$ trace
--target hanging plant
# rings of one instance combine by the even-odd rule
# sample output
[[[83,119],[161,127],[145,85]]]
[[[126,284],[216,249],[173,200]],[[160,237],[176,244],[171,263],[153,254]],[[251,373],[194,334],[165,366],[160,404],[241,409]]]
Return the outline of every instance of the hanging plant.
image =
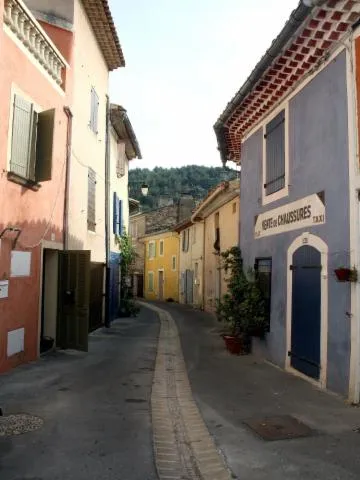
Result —
[[[339,282],[357,282],[358,278],[358,273],[356,268],[355,267],[351,268],[339,267],[340,268],[334,270],[334,272]]]

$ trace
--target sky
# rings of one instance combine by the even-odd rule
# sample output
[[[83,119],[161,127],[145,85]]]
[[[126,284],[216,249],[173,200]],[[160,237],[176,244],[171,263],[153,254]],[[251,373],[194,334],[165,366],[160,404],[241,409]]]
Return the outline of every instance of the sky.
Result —
[[[131,161],[131,168],[177,167],[192,165],[221,166],[213,125],[227,104],[242,85],[298,4],[298,0],[109,0],[110,5],[127,65],[110,74],[110,100],[126,108],[140,145],[143,159]]]

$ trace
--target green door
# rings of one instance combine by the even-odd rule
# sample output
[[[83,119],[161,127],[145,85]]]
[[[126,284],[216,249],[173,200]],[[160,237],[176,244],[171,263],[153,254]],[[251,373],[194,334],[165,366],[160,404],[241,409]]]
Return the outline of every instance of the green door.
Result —
[[[57,334],[57,346],[61,348],[88,351],[89,310],[90,282],[90,251],[59,251],[59,280],[58,303]]]

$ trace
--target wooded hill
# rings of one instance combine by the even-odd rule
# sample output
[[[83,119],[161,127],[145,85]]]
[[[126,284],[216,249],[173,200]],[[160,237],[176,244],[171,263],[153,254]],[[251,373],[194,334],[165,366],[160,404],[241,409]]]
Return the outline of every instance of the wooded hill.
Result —
[[[222,167],[210,167],[191,165],[178,168],[170,168],[168,169],[156,167],[152,170],[139,168],[129,171],[129,196],[140,201],[143,211],[157,208],[159,204],[159,199],[167,197],[175,202],[179,199],[181,195],[191,195],[197,200],[203,199],[207,194],[209,190],[221,182],[235,178],[238,173],[234,170],[221,168]],[[141,184],[146,183],[149,187],[149,191],[148,196],[144,197],[141,193]]]

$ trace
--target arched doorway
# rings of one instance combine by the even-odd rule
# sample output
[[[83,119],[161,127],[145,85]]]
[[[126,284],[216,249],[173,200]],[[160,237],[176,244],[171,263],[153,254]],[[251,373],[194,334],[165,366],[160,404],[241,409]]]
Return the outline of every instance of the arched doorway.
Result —
[[[312,246],[304,245],[294,252],[291,268],[292,274],[292,304],[291,347],[291,366],[302,373],[318,381],[320,374],[321,322],[321,253]]]
[[[288,298],[287,321],[287,367],[295,370],[308,377],[317,381],[324,387],[326,383],[327,347],[327,245],[319,238],[308,233],[302,235],[295,240],[290,247],[288,253]]]

